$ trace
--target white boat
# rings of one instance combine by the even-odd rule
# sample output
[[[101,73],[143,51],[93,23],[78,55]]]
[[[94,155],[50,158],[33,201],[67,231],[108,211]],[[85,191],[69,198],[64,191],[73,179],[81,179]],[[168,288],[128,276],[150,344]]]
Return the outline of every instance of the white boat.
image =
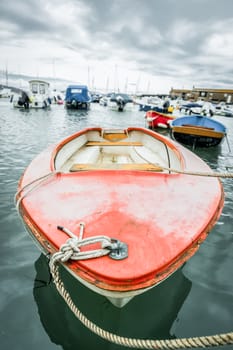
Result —
[[[134,104],[133,100],[128,94],[122,93],[113,93],[105,96],[100,99],[100,105],[102,105],[108,107],[109,109],[121,112],[124,111],[132,111],[134,108]]]
[[[30,105],[30,92],[26,90],[22,90],[19,92],[17,92],[11,95],[10,99],[10,103],[12,103],[14,108],[29,109]]]
[[[50,95],[49,88],[50,84],[48,82],[41,80],[32,80],[30,81],[29,82],[29,91],[25,90],[22,90],[20,94],[16,94],[12,96],[11,101],[12,102],[14,107],[17,108],[21,108],[30,109],[28,108],[38,109],[47,108],[51,106],[51,102],[52,102]]]
[[[134,100],[135,104],[139,106],[139,110],[141,111],[156,110],[162,112],[163,112],[163,107],[164,101],[157,96],[144,96]]]
[[[31,108],[46,108],[50,106],[51,104],[51,99],[49,89],[50,84],[48,82],[40,80],[31,80],[30,82],[29,80],[30,92],[30,100]]]
[[[106,95],[105,95],[101,97],[99,101],[99,105],[106,107],[108,103],[109,97]]]
[[[232,117],[233,115],[233,107],[232,105],[228,105],[224,102],[220,102],[217,106],[216,104],[215,110],[215,114],[218,115],[220,115],[228,117]]]

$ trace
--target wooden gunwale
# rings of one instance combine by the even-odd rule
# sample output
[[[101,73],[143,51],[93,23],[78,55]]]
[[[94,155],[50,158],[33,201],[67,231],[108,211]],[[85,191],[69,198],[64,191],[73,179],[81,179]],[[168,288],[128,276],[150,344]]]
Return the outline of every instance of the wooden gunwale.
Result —
[[[210,128],[200,127],[186,125],[184,126],[173,126],[172,129],[173,132],[183,134],[187,134],[197,136],[210,137],[215,138],[219,138],[219,139],[223,138],[224,134],[223,132],[218,132],[211,129]]]

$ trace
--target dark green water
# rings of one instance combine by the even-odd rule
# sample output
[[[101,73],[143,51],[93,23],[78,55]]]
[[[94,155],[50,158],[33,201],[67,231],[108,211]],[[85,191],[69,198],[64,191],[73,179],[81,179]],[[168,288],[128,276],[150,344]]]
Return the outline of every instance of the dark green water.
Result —
[[[38,152],[68,135],[87,126],[119,127],[136,126],[145,126],[144,113],[139,111],[124,113],[112,112],[98,105],[93,105],[89,112],[67,112],[63,106],[53,106],[50,111],[28,111],[14,110],[8,101],[0,100],[0,259],[0,350],[6,350],[101,349],[126,349],[126,348],[110,343],[93,334],[78,321],[66,305],[51,282],[46,259],[40,252],[25,230],[15,208],[14,201],[18,181],[25,168]],[[62,277],[76,304],[89,319],[101,327],[118,335],[136,338],[153,339],[166,339],[217,334],[233,331],[233,216],[233,179],[224,179],[225,205],[219,221],[194,257],[189,260],[184,267],[159,286],[134,299],[122,309],[115,308],[104,298],[88,290],[63,271]],[[233,173],[233,118],[218,117],[228,128],[228,141],[215,148],[195,150],[215,171],[225,172],[227,167]],[[218,349],[233,349],[230,345]]]

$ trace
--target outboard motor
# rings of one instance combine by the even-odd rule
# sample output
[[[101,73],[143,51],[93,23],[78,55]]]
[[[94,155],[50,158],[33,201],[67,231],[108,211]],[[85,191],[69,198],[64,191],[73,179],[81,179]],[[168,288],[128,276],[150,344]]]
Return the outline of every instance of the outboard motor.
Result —
[[[121,96],[117,96],[116,99],[116,100],[118,107],[118,111],[123,111],[125,105],[125,101],[124,100]]]
[[[23,90],[21,96],[18,100],[18,105],[20,106],[24,106],[25,109],[29,109],[29,104],[30,100],[28,94],[24,91]]]
[[[170,105],[170,103],[168,99],[167,98],[163,104],[163,113],[167,113],[168,112],[168,108]]]
[[[23,106],[23,102],[22,97],[19,97],[18,101],[17,102],[19,106]]]
[[[78,103],[77,102],[74,98],[71,102],[72,109],[73,108],[77,108]]]

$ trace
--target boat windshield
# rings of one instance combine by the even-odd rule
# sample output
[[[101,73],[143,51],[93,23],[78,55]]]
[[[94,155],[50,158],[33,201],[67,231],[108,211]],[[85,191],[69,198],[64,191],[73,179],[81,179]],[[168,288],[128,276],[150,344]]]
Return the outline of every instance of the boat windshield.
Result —
[[[38,92],[38,85],[36,84],[32,84],[32,92],[33,94],[37,94]]]
[[[45,94],[45,85],[44,84],[40,84],[39,87],[40,94]]]
[[[72,94],[77,94],[77,93],[81,94],[82,93],[82,89],[78,88],[72,88],[71,91]]]

